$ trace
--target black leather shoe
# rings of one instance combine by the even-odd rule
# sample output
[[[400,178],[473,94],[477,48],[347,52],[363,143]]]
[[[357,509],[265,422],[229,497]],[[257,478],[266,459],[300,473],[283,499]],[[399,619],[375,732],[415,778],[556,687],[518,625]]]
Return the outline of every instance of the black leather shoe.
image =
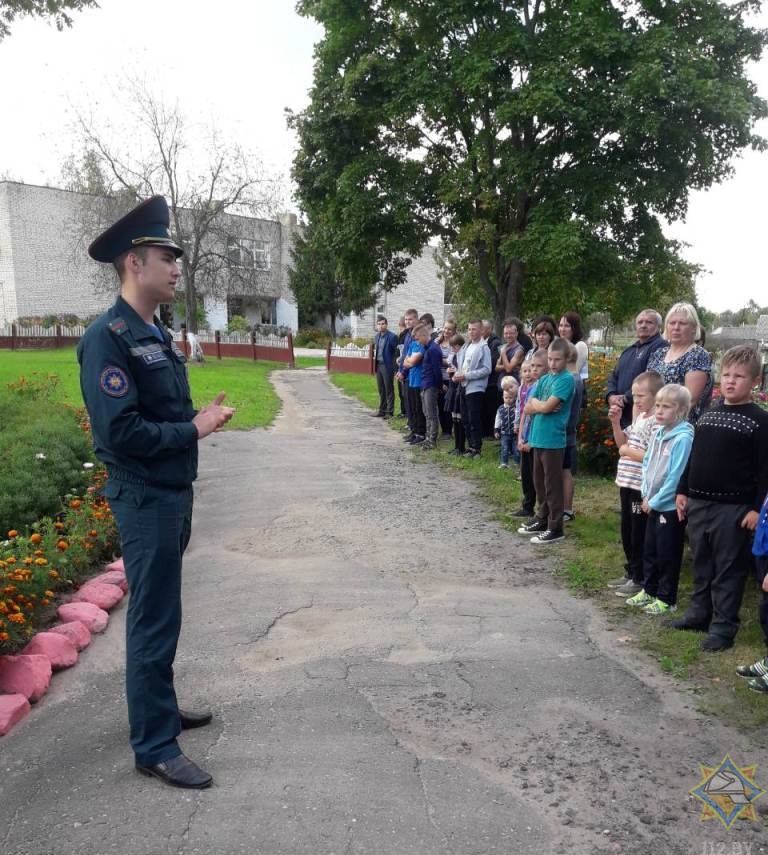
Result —
[[[728,649],[733,646],[733,640],[731,639],[716,635],[708,635],[701,643],[701,649],[707,651],[716,652]]]
[[[168,760],[149,766],[144,766],[137,763],[136,770],[143,775],[156,777],[168,785],[181,788],[196,789],[203,789],[209,787],[213,781],[212,776],[201,769],[182,753]]]
[[[208,725],[212,720],[212,715],[211,711],[197,712],[186,711],[179,709],[179,716],[182,730],[192,729]]]
[[[702,632],[708,632],[708,625],[705,625],[694,622],[684,616],[679,618],[672,620],[667,623],[667,626],[674,629],[695,631]]]

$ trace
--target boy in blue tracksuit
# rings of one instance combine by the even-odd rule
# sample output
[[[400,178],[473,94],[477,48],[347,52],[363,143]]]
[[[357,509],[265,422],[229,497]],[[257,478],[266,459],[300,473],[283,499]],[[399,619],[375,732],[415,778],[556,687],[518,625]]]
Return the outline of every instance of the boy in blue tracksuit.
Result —
[[[657,615],[665,614],[676,609],[677,594],[684,542],[685,521],[679,519],[676,508],[676,492],[678,483],[687,464],[693,440],[693,427],[686,421],[690,406],[690,394],[685,387],[677,384],[668,384],[660,389],[656,396],[654,407],[655,418],[659,428],[652,438],[644,457],[641,490],[643,511],[648,514],[643,555],[643,590],[626,601],[628,605],[641,606],[646,614]]]

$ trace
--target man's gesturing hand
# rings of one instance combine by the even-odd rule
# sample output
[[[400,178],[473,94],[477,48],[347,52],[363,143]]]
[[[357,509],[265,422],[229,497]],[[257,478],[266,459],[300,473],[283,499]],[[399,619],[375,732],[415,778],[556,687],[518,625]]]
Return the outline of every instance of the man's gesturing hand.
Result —
[[[222,406],[222,403],[226,396],[226,392],[221,392],[216,397],[212,403],[202,408],[192,420],[197,430],[199,439],[201,439],[218,430],[231,419],[235,412],[235,408]]]

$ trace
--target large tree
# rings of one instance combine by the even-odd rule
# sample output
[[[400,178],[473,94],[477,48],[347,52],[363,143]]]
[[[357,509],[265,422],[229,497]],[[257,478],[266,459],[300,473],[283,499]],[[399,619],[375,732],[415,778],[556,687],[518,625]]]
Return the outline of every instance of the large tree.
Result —
[[[98,7],[96,0],[0,0],[0,42],[10,34],[10,26],[17,17],[28,16],[52,18],[57,28],[61,30],[72,25],[72,19],[68,13],[72,11],[78,11],[87,7]]]
[[[402,251],[414,251],[430,237],[440,237],[463,278],[471,277],[497,319],[541,307],[609,310],[616,318],[629,313],[665,282],[690,281],[692,271],[679,258],[678,246],[664,236],[661,223],[685,216],[689,192],[727,177],[732,156],[744,147],[764,145],[753,132],[754,121],[768,114],[744,70],[747,62],[760,58],[767,35],[747,25],[745,16],[760,3],[709,0],[410,0],[300,0],[298,11],[321,22],[326,34],[318,46],[310,107],[290,119],[301,140],[293,168],[300,201],[310,220],[321,219],[338,237],[336,263],[340,275],[375,276],[356,260],[367,252],[383,268]]]
[[[203,140],[195,138],[178,106],[165,103],[142,82],[132,79],[126,81],[120,92],[125,128],[87,114],[79,113],[80,149],[67,159],[62,170],[66,188],[85,193],[75,233],[77,249],[140,200],[159,193],[168,199],[173,237],[185,251],[181,261],[186,323],[190,330],[197,332],[198,296],[202,293],[225,294],[229,292],[258,296],[269,277],[267,267],[243,262],[242,255],[249,253],[247,217],[274,216],[281,200],[280,180],[267,176],[260,161],[239,145],[223,141],[217,131],[203,130]]]

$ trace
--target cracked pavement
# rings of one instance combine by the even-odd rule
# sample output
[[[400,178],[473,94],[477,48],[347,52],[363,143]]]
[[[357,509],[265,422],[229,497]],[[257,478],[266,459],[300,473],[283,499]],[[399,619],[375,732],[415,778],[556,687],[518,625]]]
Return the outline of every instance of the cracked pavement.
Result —
[[[204,792],[177,791],[133,773],[122,685],[124,604],[113,611],[109,629],[82,654],[79,666],[55,676],[50,692],[0,744],[0,835],[2,855],[210,855],[526,855],[530,853],[699,854],[712,844],[765,846],[765,825],[739,820],[729,833],[715,820],[700,822],[701,804],[687,793],[701,781],[699,764],[716,766],[728,752],[740,766],[758,762],[756,781],[768,790],[765,738],[741,735],[693,710],[694,702],[636,652],[618,644],[591,603],[571,597],[551,580],[552,553],[535,552],[526,540],[501,528],[467,481],[422,459],[361,406],[345,398],[316,370],[273,374],[284,407],[272,430],[222,433],[203,442],[192,539],[185,563],[183,629],[175,671],[180,702],[188,708],[211,706],[214,724],[181,735],[182,748],[215,776],[215,786]]]

